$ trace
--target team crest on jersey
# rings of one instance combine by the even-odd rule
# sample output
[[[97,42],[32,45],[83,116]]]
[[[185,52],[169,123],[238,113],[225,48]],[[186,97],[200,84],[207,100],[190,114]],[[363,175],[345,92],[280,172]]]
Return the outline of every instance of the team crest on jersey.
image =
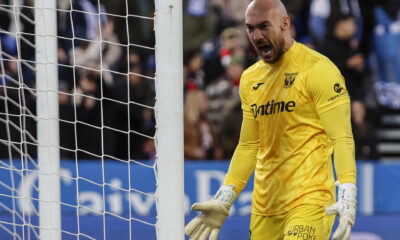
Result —
[[[295,82],[295,78],[297,74],[298,73],[285,73],[285,77],[284,88],[290,88],[293,84],[294,80]]]

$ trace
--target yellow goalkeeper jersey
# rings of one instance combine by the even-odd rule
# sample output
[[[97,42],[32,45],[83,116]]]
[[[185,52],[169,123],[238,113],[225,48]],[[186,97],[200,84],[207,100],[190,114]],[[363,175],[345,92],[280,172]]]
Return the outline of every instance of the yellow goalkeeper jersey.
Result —
[[[279,61],[273,64],[266,64],[262,59],[250,67],[243,73],[240,85],[240,91],[242,102],[243,116],[257,121],[259,128],[260,146],[257,156],[257,161],[255,172],[252,210],[254,214],[267,216],[284,213],[296,206],[304,204],[313,204],[327,206],[335,201],[335,190],[331,155],[333,151],[333,146],[332,142],[324,130],[319,118],[319,114],[350,101],[343,77],[338,69],[329,59],[313,50],[295,41],[291,48],[284,53]]]

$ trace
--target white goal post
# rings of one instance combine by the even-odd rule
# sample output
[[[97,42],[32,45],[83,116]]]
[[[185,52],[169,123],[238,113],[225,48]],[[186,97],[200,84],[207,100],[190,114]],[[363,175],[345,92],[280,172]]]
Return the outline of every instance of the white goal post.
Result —
[[[59,129],[58,98],[57,41],[57,23],[56,0],[35,0],[35,7],[34,14],[35,18],[36,68],[36,86],[37,90],[36,97],[37,127],[39,178],[39,220],[40,238],[46,240],[48,239],[61,240],[61,236],[60,177]]]
[[[155,30],[156,38],[156,79],[157,99],[156,106],[157,132],[158,174],[158,199],[159,239],[172,240],[184,239],[183,231],[184,221],[184,178],[183,174],[184,170],[183,160],[183,99],[182,80],[183,76],[182,29],[182,0],[156,0]]]
[[[104,0],[84,0],[98,3],[97,13],[90,13],[85,10],[65,9],[59,8],[60,0],[35,0],[33,5],[25,4],[23,0],[16,0],[6,4],[0,3],[0,14],[8,14],[15,27],[11,29],[0,29],[0,37],[9,36],[15,39],[17,54],[13,56],[4,50],[2,41],[0,44],[0,131],[6,130],[6,134],[0,134],[0,152],[8,149],[7,157],[0,155],[0,222],[0,239],[27,240],[35,239],[48,240],[75,239],[151,239],[146,236],[135,235],[135,222],[150,227],[158,240],[183,240],[185,217],[184,210],[183,95],[182,0],[154,0],[154,16],[141,16],[128,11],[128,5],[137,0],[125,0],[126,14],[105,13],[100,7]],[[130,78],[133,73],[154,83],[155,93],[154,105],[143,104],[130,99]],[[155,46],[144,46],[129,41],[130,22],[133,17],[154,23]],[[155,75],[130,72],[130,52],[132,47],[154,51]],[[153,111],[155,119],[155,135],[140,132],[130,127],[130,110],[132,104]],[[132,133],[154,141],[156,156],[150,163],[132,158],[129,147]],[[102,16],[123,19],[126,23],[127,43],[114,42],[102,38]],[[99,68],[79,65],[76,61],[74,41],[85,41],[99,47]],[[123,59],[128,66],[127,70],[116,71],[103,66],[103,44],[113,45],[127,50],[127,57]],[[101,96],[89,96],[77,90],[78,68],[99,74]],[[98,21],[100,39],[83,39],[74,33],[73,12],[83,15],[91,21]],[[78,139],[78,124],[100,131],[101,153],[81,150]],[[127,130],[104,124],[104,102],[111,102],[127,110]],[[115,75],[127,82],[127,100],[111,99],[104,95],[103,88],[105,75]],[[83,98],[100,104],[100,126],[78,120],[77,101]],[[110,156],[105,152],[106,132],[113,131],[127,138],[128,152],[125,157]],[[154,189],[137,189],[137,170],[142,168],[154,175]],[[70,93],[60,90],[60,67],[73,69],[73,86]],[[73,148],[61,146],[60,123],[73,125],[74,143]],[[62,120],[59,100],[62,95],[71,97],[73,103],[74,119]],[[70,41],[72,45],[73,63],[59,63],[59,43],[64,40]],[[59,13],[70,14],[73,35],[69,37],[59,35]],[[89,161],[99,165],[95,177],[91,178],[87,167],[77,155],[81,152],[98,159]],[[23,59],[21,42],[34,49],[34,59]],[[29,92],[36,103],[36,114],[26,105],[25,92]],[[69,151],[76,157],[65,164],[60,157],[60,151]],[[156,212],[155,221],[144,216],[154,201]],[[34,84],[27,85],[23,68],[33,72]],[[18,75],[8,76],[7,65],[14,62],[18,69]],[[20,25],[21,18],[34,26],[34,31],[28,32]],[[74,194],[65,201],[62,189],[75,187]],[[93,236],[84,224],[98,227],[97,235]],[[122,169],[121,178],[114,177],[119,173],[112,172],[109,166]],[[28,129],[26,121],[36,122],[35,130]],[[36,148],[37,158],[29,153],[28,149]],[[71,209],[67,220],[63,214],[66,208]],[[32,11],[34,15],[28,16],[21,9]],[[8,95],[9,91],[19,92],[13,98]],[[122,227],[126,227],[124,236],[119,236]],[[77,0],[65,0],[72,6]],[[8,107],[19,108],[16,114]],[[83,215],[93,215],[85,221]],[[111,159],[118,164],[109,165]],[[63,165],[73,166],[68,170]]]

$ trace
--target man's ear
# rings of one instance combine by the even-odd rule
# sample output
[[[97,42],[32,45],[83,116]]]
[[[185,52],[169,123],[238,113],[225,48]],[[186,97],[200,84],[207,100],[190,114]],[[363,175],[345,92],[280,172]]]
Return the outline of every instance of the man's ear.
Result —
[[[284,16],[286,17],[283,17],[281,27],[282,32],[284,30],[288,30],[290,27],[291,21],[289,17],[288,16]]]

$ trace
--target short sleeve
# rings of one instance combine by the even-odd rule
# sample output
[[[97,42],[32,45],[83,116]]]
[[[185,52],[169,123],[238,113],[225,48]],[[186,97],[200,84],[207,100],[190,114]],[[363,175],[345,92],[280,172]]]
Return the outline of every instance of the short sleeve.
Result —
[[[308,74],[308,88],[310,95],[312,99],[315,104],[318,114],[320,114],[350,101],[347,89],[345,83],[345,81],[338,68],[328,59],[322,59],[312,68]]]
[[[241,78],[239,88],[239,92],[241,100],[241,106],[243,113],[243,118],[250,119],[255,119],[250,107],[248,98],[249,96],[247,88],[246,90],[247,83],[246,85],[245,74],[243,74]]]

